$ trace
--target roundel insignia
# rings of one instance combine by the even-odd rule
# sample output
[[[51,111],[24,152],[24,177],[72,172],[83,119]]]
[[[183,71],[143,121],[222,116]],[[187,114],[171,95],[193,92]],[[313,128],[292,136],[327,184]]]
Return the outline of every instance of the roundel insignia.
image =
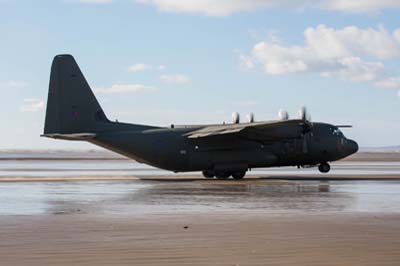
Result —
[[[76,109],[77,109],[77,106],[75,105],[72,106],[72,110],[71,114],[73,119],[75,119],[79,118],[80,114]]]
[[[77,111],[73,111],[72,113],[72,117],[76,119],[79,117],[79,112]]]

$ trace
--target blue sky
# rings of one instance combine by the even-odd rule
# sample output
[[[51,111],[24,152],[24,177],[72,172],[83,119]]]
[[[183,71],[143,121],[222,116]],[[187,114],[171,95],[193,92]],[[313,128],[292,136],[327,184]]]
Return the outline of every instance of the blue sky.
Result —
[[[266,0],[249,1],[245,0],[186,0],[60,0],[24,1],[0,0],[0,82],[1,96],[0,115],[3,125],[0,135],[0,149],[33,148],[51,149],[70,148],[93,148],[89,144],[51,140],[38,137],[42,133],[51,60],[56,54],[67,53],[74,55],[109,118],[129,122],[159,125],[228,122],[233,111],[241,112],[242,120],[248,112],[254,112],[257,120],[276,119],[279,109],[286,109],[293,118],[300,106],[307,106],[314,120],[342,124],[352,124],[355,128],[346,130],[346,135],[357,140],[361,146],[400,145],[400,100],[399,96],[400,82],[400,1],[388,0],[306,0],[288,1]]]

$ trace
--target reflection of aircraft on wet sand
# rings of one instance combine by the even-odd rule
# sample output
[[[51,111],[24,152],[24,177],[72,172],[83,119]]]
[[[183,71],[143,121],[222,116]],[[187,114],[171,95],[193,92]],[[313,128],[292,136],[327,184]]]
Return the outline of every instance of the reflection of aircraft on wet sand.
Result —
[[[301,167],[318,166],[320,171],[325,173],[330,171],[329,162],[341,159],[358,151],[357,143],[344,137],[338,126],[322,123],[311,122],[304,107],[300,110],[298,119],[289,119],[287,112],[280,112],[279,121],[255,122],[253,115],[249,115],[249,121],[245,123],[240,123],[238,114],[234,114],[234,122],[230,124],[178,126],[162,127],[114,122],[108,120],[73,57],[69,55],[57,55],[54,60],[52,65],[44,132],[43,136],[52,138],[70,140],[83,140],[116,152],[146,164],[176,172],[201,171],[206,178],[216,178],[225,179],[231,176],[236,179],[242,179],[250,168],[263,167],[296,166]]]

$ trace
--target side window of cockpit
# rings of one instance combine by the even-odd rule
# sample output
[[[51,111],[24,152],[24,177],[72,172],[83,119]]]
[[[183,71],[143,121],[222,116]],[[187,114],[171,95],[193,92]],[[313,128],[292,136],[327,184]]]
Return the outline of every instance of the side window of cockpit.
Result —
[[[343,134],[340,129],[336,128],[334,128],[333,131],[333,135],[335,136],[339,136],[339,137],[343,136]]]

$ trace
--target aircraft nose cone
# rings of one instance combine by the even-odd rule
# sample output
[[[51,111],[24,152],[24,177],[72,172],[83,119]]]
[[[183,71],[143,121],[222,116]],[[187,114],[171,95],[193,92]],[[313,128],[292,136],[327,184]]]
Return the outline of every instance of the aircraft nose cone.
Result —
[[[352,140],[348,140],[348,145],[347,149],[349,153],[349,154],[353,154],[357,152],[359,150],[359,146],[358,146],[357,142],[356,142]]]

